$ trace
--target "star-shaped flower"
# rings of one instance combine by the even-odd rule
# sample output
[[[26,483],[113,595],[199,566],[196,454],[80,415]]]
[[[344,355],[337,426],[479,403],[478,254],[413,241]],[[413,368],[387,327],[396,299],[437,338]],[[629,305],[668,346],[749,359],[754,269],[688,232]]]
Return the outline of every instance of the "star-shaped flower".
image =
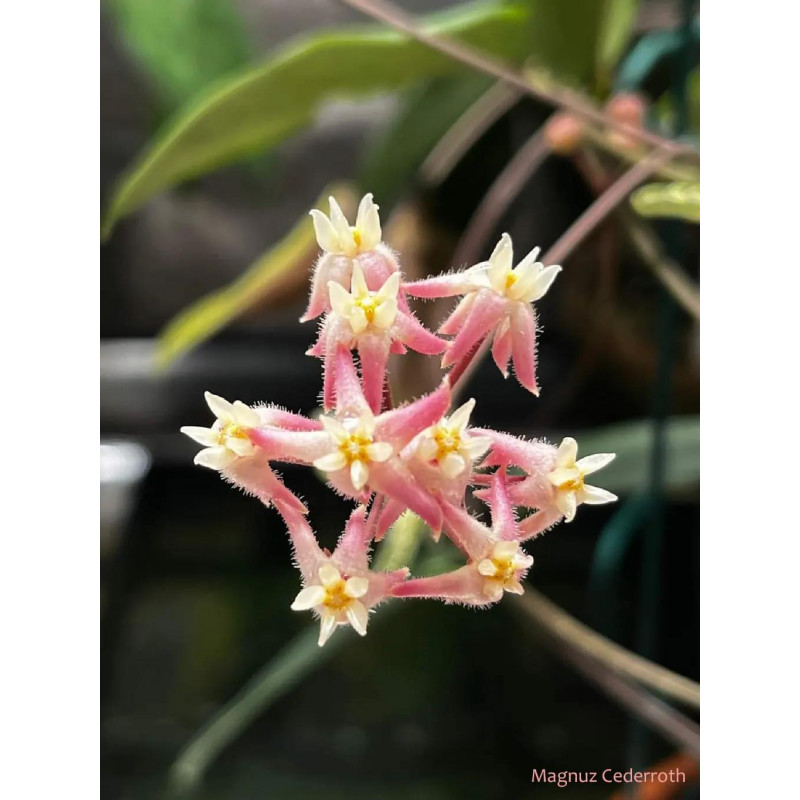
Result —
[[[371,539],[366,520],[366,509],[362,506],[353,511],[344,532],[332,554],[328,554],[320,548],[306,519],[296,512],[288,511],[284,516],[293,546],[296,560],[301,572],[303,587],[291,605],[292,610],[299,611],[313,610],[321,622],[319,645],[323,646],[339,625],[350,625],[361,636],[367,635],[368,611],[390,596],[392,589],[407,577],[409,571],[405,568],[390,572],[370,571],[368,553]]]
[[[531,304],[544,296],[561,268],[558,264],[547,267],[536,261],[540,249],[534,249],[514,269],[512,240],[508,234],[503,234],[488,262],[479,264],[464,271],[404,284],[406,293],[419,297],[432,298],[463,295],[463,299],[439,329],[439,333],[456,335],[444,354],[443,366],[452,365],[467,357],[486,337],[493,336],[492,355],[499,369],[507,377],[509,359],[513,360],[515,374],[520,383],[537,396],[539,392],[536,376],[536,339],[537,323],[535,311]]]

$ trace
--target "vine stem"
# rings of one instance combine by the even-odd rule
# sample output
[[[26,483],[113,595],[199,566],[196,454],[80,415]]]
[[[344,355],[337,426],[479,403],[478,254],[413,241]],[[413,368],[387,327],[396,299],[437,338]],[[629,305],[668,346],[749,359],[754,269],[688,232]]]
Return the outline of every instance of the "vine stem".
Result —
[[[461,42],[428,32],[420,28],[411,16],[387,0],[342,0],[343,3],[410,36],[420,42],[449,56],[477,70],[493,76],[541,101],[567,110],[584,119],[619,131],[675,156],[680,154],[697,156],[696,150],[688,144],[660,136],[643,128],[639,128],[614,119],[564,87],[551,86],[547,88],[535,86],[521,74],[500,61],[475,48]]]

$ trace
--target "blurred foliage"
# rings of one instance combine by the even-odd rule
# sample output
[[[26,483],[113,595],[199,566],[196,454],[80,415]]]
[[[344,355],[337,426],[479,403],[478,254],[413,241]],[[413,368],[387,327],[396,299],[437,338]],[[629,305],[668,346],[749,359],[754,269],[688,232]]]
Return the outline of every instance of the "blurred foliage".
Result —
[[[246,64],[250,59],[251,54],[243,23],[232,0],[107,0],[106,5],[126,46],[154,83],[165,106],[171,110],[185,102],[216,79]]]
[[[692,136],[699,140],[700,130],[700,71],[697,67],[690,73],[687,84],[688,124]],[[656,127],[664,131],[670,132],[674,130],[676,120],[674,103],[670,92],[665,92],[653,105],[650,115]]]
[[[219,82],[181,110],[165,127],[119,182],[106,214],[103,229],[107,236],[118,219],[134,210],[158,192],[278,144],[312,121],[322,101],[335,97],[357,97],[400,88],[424,79],[466,71],[465,66],[395,31],[373,26],[369,28],[325,31],[298,39],[260,64]],[[433,32],[452,36],[484,50],[513,60],[525,53],[529,37],[528,16],[524,8],[480,2],[427,17],[424,27]]]
[[[601,92],[611,87],[613,71],[626,47],[631,35],[638,11],[639,0],[607,0],[604,4],[600,19],[600,25],[597,42],[596,62],[595,66],[597,87]]]
[[[164,369],[177,359],[212,336],[226,325],[252,308],[269,294],[270,290],[293,269],[313,262],[318,250],[313,224],[309,215],[304,215],[290,232],[255,262],[234,282],[197,300],[171,320],[159,335],[156,350],[156,362],[159,369]],[[357,199],[354,190],[346,184],[336,184],[325,189],[314,205],[325,205],[330,194],[336,197],[345,213],[352,214],[356,207]],[[302,280],[306,280],[307,270],[303,270]]]
[[[692,222],[700,222],[700,183],[688,182],[673,182],[671,183],[652,183],[642,187],[633,192],[630,198],[631,205],[641,215],[647,217],[668,217],[681,219]]]

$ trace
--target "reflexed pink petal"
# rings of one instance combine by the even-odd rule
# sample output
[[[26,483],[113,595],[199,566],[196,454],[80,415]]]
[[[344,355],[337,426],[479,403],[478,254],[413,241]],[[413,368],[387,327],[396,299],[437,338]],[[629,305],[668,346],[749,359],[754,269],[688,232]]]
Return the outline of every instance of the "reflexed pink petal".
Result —
[[[438,354],[444,351],[448,343],[439,338],[424,327],[414,315],[408,312],[399,311],[394,324],[393,332],[402,342],[414,351],[428,355]]]
[[[396,459],[382,463],[373,463],[370,468],[370,478],[369,485],[373,490],[381,492],[390,498],[401,502],[425,521],[435,533],[441,530],[442,522],[442,512],[437,502],[423,487],[419,485],[408,470]]]
[[[259,499],[267,506],[274,502],[276,506],[281,505],[298,513],[303,514],[307,513],[307,508],[283,483],[281,479],[272,469],[267,458],[264,454],[260,453],[252,457],[240,458],[222,472],[223,477],[249,494]]]
[[[305,322],[313,319],[330,310],[328,287],[328,282],[333,281],[345,287],[349,287],[351,279],[352,261],[345,256],[328,253],[323,253],[317,262],[311,282],[311,288],[308,306],[300,321]]]
[[[504,321],[501,325],[495,335],[492,347],[492,352],[493,360],[505,378],[508,376],[508,363],[511,356],[512,341],[511,328]]]
[[[472,434],[478,436],[487,436],[492,442],[491,449],[480,466],[513,465],[523,468],[529,473],[542,473],[551,471],[555,467],[556,447],[545,442],[528,440],[489,429],[472,428]]]
[[[485,525],[462,508],[458,508],[450,503],[442,502],[442,508],[444,523],[444,531],[454,544],[472,559],[477,561],[485,557],[491,551],[492,543],[492,531]]]
[[[304,430],[309,431],[322,429],[319,421],[309,418],[303,415],[290,412],[282,408],[274,406],[257,407],[263,421],[263,424],[270,425],[287,430],[299,431]]]
[[[365,506],[358,506],[351,514],[346,524],[345,529],[338,542],[334,554],[334,559],[341,569],[343,575],[349,576],[362,574],[368,570],[368,551],[371,539],[366,522],[366,510]]]
[[[363,394],[372,411],[376,414],[380,413],[382,403],[384,383],[391,341],[386,335],[365,334],[359,337],[358,350],[361,366]]]
[[[345,347],[339,347],[336,353],[336,383],[334,392],[336,400],[336,413],[340,416],[360,416],[369,409],[353,359],[351,352]]]
[[[536,318],[532,305],[516,303],[512,312],[512,323],[511,327],[512,339],[512,354],[515,376],[522,386],[538,397],[539,389],[536,379]]]
[[[511,501],[514,505],[545,510],[552,507],[554,499],[554,490],[547,478],[547,473],[538,472],[530,475],[523,480],[508,484],[508,494]]]
[[[397,452],[408,444],[414,436],[439,421],[446,412],[450,404],[450,390],[449,383],[446,378],[437,390],[410,403],[382,414],[376,418],[376,434],[379,439],[390,442]]]
[[[397,500],[388,498],[382,509],[378,518],[375,535],[375,540],[380,541],[391,527],[403,513],[406,509],[405,504]]]
[[[431,577],[412,579],[398,585],[392,590],[392,596],[410,598],[410,597],[441,599],[447,602],[458,602],[470,605],[487,605],[491,602],[483,593],[485,579],[479,574],[473,565],[467,565],[454,571]]]
[[[403,568],[389,572],[378,572],[372,571],[367,575],[369,582],[369,587],[366,595],[361,599],[363,604],[368,608],[372,608],[382,602],[393,594],[393,590],[408,577],[409,573],[408,568]]]
[[[524,519],[519,525],[519,530],[521,535],[519,541],[524,541],[535,537],[541,534],[558,522],[563,516],[557,508],[553,507],[535,512]]]
[[[492,531],[496,538],[508,541],[514,540],[518,538],[517,524],[513,506],[508,497],[505,468],[501,468],[494,475],[488,493],[488,503],[491,509]]]
[[[249,431],[250,440],[258,447],[262,449],[267,457],[272,460],[295,462],[306,464],[312,464],[314,460],[321,457],[331,450],[331,444],[329,434],[323,430],[309,431],[295,431],[269,427],[263,427]]]
[[[445,353],[442,363],[443,366],[450,366],[464,357],[483,339],[490,334],[506,312],[507,306],[507,301],[490,290],[480,290],[469,314]]]
[[[318,571],[320,564],[327,561],[325,555],[319,546],[313,531],[305,518],[293,509],[281,506],[276,506],[283,517],[286,524],[292,545],[296,563],[301,572],[304,583],[313,585],[319,582]]]
[[[456,296],[470,291],[475,287],[470,277],[463,271],[436,276],[426,279],[403,284],[403,289],[412,296],[423,298],[439,298]]]
[[[362,269],[368,289],[375,292],[381,289],[388,278],[400,268],[389,250],[382,245],[375,249],[358,255],[357,260]]]
[[[477,296],[477,292],[472,292],[464,297],[455,307],[448,318],[441,324],[438,330],[439,334],[452,335],[457,333],[463,325],[466,318],[471,310]]]

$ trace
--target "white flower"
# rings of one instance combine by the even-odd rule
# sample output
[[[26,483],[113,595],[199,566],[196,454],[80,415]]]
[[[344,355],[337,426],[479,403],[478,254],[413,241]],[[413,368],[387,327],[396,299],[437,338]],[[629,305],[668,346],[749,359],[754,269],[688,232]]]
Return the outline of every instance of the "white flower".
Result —
[[[205,398],[211,410],[217,418],[211,428],[192,426],[183,426],[180,431],[205,447],[195,455],[194,463],[216,470],[224,470],[239,458],[254,455],[256,448],[249,438],[248,431],[261,425],[261,418],[255,410],[238,400],[233,403],[209,392],[205,392]]]
[[[385,462],[393,455],[393,446],[387,442],[374,442],[375,419],[371,412],[365,411],[359,418],[350,417],[341,422],[330,416],[321,416],[320,420],[331,439],[332,451],[325,455],[314,460],[314,466],[325,472],[335,472],[348,467],[350,479],[356,491],[361,491],[368,482],[370,462]]]
[[[336,255],[343,255],[351,258],[374,249],[380,243],[382,234],[378,211],[379,207],[373,202],[372,194],[366,194],[361,200],[357,215],[356,225],[351,227],[334,197],[329,197],[330,217],[316,209],[310,211],[319,245],[323,250]]]
[[[513,269],[513,248],[510,236],[504,233],[489,259],[485,275],[489,285],[498,295],[526,303],[534,302],[542,298],[562,268],[557,264],[545,268],[541,262],[536,261],[541,248],[535,248],[521,261],[517,267]]]
[[[380,290],[373,292],[368,289],[361,266],[356,262],[353,266],[351,281],[351,291],[349,292],[340,284],[334,281],[328,283],[329,296],[332,309],[339,316],[348,321],[355,336],[362,333],[370,326],[384,332],[393,325],[398,313],[397,297],[400,286],[400,273],[396,272],[387,278]]]
[[[446,477],[452,479],[463,473],[478,458],[490,447],[492,441],[487,437],[471,436],[466,433],[470,416],[475,406],[475,399],[470,399],[448,417],[444,417],[440,422],[429,428],[421,434],[416,451],[417,456],[426,461],[434,461]]]
[[[578,446],[575,439],[568,437],[561,442],[556,455],[556,468],[547,475],[548,480],[556,489],[555,501],[558,508],[564,515],[566,522],[573,521],[577,506],[583,503],[590,504],[603,504],[616,501],[618,496],[603,489],[584,484],[585,476],[598,470],[610,463],[616,456],[612,453],[593,454],[576,461]]]
[[[533,557],[524,553],[517,542],[511,541],[502,541],[495,544],[489,556],[481,560],[477,565],[477,571],[485,578],[483,593],[493,602],[499,600],[504,592],[523,594],[524,590],[519,580],[520,572],[528,569],[533,564]]]
[[[358,599],[364,596],[369,588],[369,580],[363,577],[349,577],[346,581],[337,568],[331,563],[326,563],[319,567],[318,573],[320,584],[307,586],[300,591],[291,606],[293,611],[303,611],[314,609],[320,615],[321,623],[319,646],[323,646],[330,637],[338,624],[350,624],[362,636],[367,634],[368,611],[364,604]]]

